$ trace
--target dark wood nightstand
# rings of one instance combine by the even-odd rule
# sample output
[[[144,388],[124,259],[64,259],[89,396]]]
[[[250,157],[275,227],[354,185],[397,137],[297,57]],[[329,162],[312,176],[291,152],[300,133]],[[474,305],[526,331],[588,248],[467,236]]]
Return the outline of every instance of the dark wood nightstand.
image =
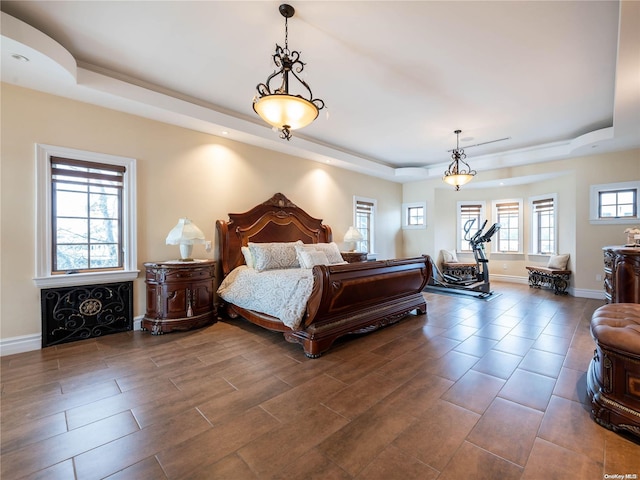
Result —
[[[342,258],[349,263],[362,262],[367,261],[367,252],[346,252],[342,251],[341,254]]]
[[[172,261],[153,263],[145,263],[147,292],[147,311],[141,323],[142,330],[149,330],[155,335],[176,330],[186,330],[203,326],[216,320],[216,309],[214,303],[214,295],[215,261],[207,260],[196,260],[190,262]]]

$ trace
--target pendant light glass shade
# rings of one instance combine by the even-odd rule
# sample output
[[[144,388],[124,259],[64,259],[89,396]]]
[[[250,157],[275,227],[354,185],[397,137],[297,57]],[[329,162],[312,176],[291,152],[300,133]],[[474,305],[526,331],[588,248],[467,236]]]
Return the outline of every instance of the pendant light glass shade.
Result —
[[[448,184],[454,186],[461,186],[471,181],[474,175],[468,174],[452,174],[444,177],[443,176],[443,180]]]
[[[317,117],[319,112],[317,107],[312,103],[300,97],[283,94],[275,94],[257,99],[253,106],[254,109],[259,116],[269,124],[279,129],[283,129],[285,126],[292,130],[302,128],[313,122]]]

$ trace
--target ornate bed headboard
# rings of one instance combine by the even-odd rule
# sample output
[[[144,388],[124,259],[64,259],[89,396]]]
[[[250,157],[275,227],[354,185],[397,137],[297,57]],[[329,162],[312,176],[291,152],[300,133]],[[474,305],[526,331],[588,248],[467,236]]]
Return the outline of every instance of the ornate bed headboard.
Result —
[[[241,252],[241,247],[246,245],[250,242],[262,243],[267,242],[291,242],[300,240],[306,243],[323,243],[332,241],[331,227],[322,224],[322,219],[315,219],[294,204],[281,193],[276,193],[272,198],[244,213],[229,213],[229,221],[217,220],[216,225],[218,233],[219,257],[224,277],[236,267],[244,264],[244,258]]]

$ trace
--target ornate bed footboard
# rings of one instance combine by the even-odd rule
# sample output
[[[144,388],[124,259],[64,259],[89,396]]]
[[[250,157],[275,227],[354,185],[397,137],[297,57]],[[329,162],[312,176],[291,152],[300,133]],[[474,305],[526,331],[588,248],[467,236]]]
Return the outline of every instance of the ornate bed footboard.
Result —
[[[285,338],[289,341],[302,344],[307,357],[317,357],[327,350],[336,339],[344,335],[369,332],[396,322],[415,310],[421,314],[426,312],[426,303],[422,291],[431,276],[432,268],[430,256],[361,263],[356,264],[314,267],[314,288],[309,301],[303,330],[285,332]]]

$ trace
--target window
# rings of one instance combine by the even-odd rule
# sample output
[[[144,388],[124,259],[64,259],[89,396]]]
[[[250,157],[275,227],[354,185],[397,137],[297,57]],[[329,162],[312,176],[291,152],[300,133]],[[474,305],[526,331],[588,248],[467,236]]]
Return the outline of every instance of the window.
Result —
[[[135,160],[132,159],[44,145],[37,145],[37,194],[36,285],[42,287],[85,284],[90,282],[119,281],[132,280],[137,276],[135,246]]]
[[[374,228],[375,222],[376,200],[359,197],[354,197],[355,209],[355,227],[363,235],[363,240],[359,242],[358,251],[370,253],[374,253]]]
[[[426,205],[425,201],[420,203],[405,203],[402,205],[403,213],[403,220],[402,229],[422,229],[426,228]]]
[[[541,196],[530,198],[531,217],[531,253],[536,254],[552,254],[556,252],[556,238],[557,224],[556,203],[557,205],[556,194]]]
[[[122,200],[123,178],[127,167],[95,163],[50,156],[52,187],[52,274],[62,273],[123,268],[122,251]]]
[[[590,188],[590,224],[636,224],[639,218],[640,202],[639,194],[640,188],[640,182],[634,181],[609,184],[593,185]]]
[[[470,237],[482,226],[481,220],[485,217],[485,203],[479,201],[477,202],[458,202],[457,207],[457,250],[463,252],[471,252],[472,250],[467,240],[465,240],[465,225],[469,230]],[[472,219],[473,223],[469,223]]]
[[[632,189],[628,189],[626,190],[618,190],[602,192],[599,192],[599,218],[613,218],[636,217],[636,199],[635,201],[636,191]]]
[[[495,252],[508,253],[518,253],[522,252],[522,200],[501,200],[494,202],[493,208],[494,212],[494,217],[497,223],[500,223],[501,227],[498,233],[498,237],[493,247]]]

